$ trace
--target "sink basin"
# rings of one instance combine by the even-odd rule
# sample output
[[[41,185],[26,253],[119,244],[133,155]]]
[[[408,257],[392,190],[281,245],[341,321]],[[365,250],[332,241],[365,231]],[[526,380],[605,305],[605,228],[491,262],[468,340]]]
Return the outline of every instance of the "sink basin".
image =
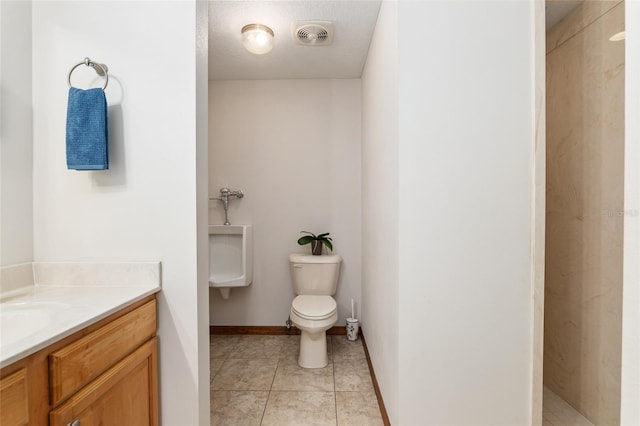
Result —
[[[69,308],[69,304],[63,302],[59,302],[37,301],[39,302],[6,302],[0,304],[0,346],[9,345],[17,341],[28,337],[51,325],[55,315],[60,312]]]

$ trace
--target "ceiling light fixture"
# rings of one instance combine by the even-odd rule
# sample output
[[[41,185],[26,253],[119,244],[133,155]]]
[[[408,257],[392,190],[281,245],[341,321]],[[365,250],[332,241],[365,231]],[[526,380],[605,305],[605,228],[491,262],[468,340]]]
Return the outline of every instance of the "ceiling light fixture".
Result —
[[[260,24],[250,24],[244,26],[241,31],[241,40],[244,48],[251,53],[259,55],[268,53],[272,50],[274,42],[274,33],[270,27]]]
[[[617,33],[610,37],[609,40],[612,41],[620,41],[625,39],[625,31],[624,31]]]

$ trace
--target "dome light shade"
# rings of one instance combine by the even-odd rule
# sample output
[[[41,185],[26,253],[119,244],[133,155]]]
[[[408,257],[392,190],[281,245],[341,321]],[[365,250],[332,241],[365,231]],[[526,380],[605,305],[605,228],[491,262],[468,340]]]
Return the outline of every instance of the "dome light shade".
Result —
[[[625,31],[623,31],[615,34],[608,39],[611,41],[618,41],[625,40],[625,35],[626,35]]]
[[[241,31],[241,39],[243,46],[248,52],[259,55],[268,53],[272,50],[274,42],[274,33],[270,27],[260,24],[250,24],[244,26]]]

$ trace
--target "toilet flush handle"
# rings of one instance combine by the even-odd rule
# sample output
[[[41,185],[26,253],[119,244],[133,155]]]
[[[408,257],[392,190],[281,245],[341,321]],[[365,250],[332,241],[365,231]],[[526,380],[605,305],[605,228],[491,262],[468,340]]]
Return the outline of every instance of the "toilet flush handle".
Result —
[[[298,269],[302,268],[302,265],[300,264],[293,264],[294,269],[295,268],[299,268]]]

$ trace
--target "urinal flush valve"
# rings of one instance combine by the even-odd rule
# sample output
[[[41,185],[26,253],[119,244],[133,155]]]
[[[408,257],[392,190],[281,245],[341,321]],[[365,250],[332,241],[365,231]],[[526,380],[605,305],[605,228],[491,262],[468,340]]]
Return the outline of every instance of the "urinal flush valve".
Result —
[[[228,210],[230,198],[234,197],[239,199],[244,197],[243,191],[239,190],[233,191],[226,187],[220,189],[221,196],[216,199],[222,201],[224,209],[225,215],[225,220],[224,225],[230,225],[228,218]]]

